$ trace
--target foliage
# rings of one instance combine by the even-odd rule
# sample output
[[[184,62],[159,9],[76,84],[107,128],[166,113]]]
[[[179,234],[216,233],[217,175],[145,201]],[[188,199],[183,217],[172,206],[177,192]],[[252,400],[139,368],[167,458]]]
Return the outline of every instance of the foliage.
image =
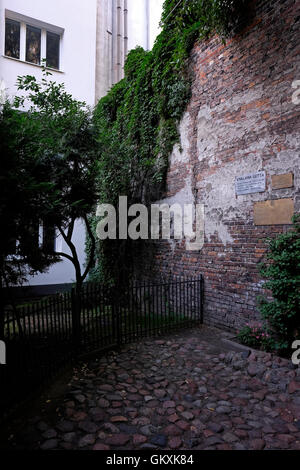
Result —
[[[261,265],[260,270],[263,277],[267,279],[264,286],[272,292],[272,300],[268,300],[262,296],[259,300],[259,307],[264,323],[260,323],[248,324],[238,333],[238,337],[242,343],[252,347],[270,351],[271,350],[276,351],[284,355],[289,355],[293,341],[300,338],[300,320],[299,316],[300,308],[300,214],[293,217],[293,228],[289,231],[269,241],[269,249],[266,262]]]
[[[20,225],[24,224],[24,216],[29,213],[29,220],[38,223],[39,219],[57,229],[68,246],[71,253],[50,253],[40,250],[48,264],[62,256],[70,260],[75,267],[77,287],[79,291],[90,268],[94,254],[95,239],[89,225],[88,216],[97,201],[96,174],[97,170],[98,152],[91,115],[85,104],[74,99],[64,89],[64,85],[55,83],[48,78],[49,72],[45,71],[41,83],[33,76],[18,77],[18,90],[24,92],[23,96],[15,97],[14,108],[21,108],[21,112],[6,104],[2,132],[10,125],[6,148],[3,155],[3,162],[10,167],[10,177],[15,179],[21,198],[29,186],[33,190],[31,205],[25,200],[26,212],[20,214]],[[72,241],[75,221],[80,218],[85,221],[87,232],[91,240],[91,255],[84,272],[82,274],[76,248]],[[36,271],[41,271],[44,266],[32,262],[36,247],[30,236],[27,247],[31,255],[22,260]],[[22,247],[26,232],[14,234]],[[7,187],[6,199],[14,200],[11,187]],[[16,218],[7,213],[9,224],[14,225]],[[11,128],[12,120],[16,124]],[[12,153],[15,160],[10,160]],[[24,256],[22,250],[18,255]]]
[[[48,180],[48,176],[40,160],[36,158],[36,154],[40,152],[40,144],[36,138],[40,130],[40,123],[32,116],[30,120],[24,113],[16,112],[9,104],[5,103],[0,112],[0,214],[3,225],[0,236],[0,270],[1,284],[17,283],[25,278],[28,274],[32,274],[37,271],[42,271],[50,265],[56,258],[51,255],[49,256],[40,249],[37,243],[33,250],[33,239],[36,232],[37,221],[44,217],[44,207],[49,189],[51,185]],[[15,251],[16,256],[7,257]],[[16,241],[20,242],[16,248]]]
[[[299,214],[294,217],[294,222],[293,229],[285,233],[270,241],[268,257],[269,262],[261,266],[261,273],[267,280],[265,287],[271,290],[272,294],[273,300],[269,301],[265,299],[260,299],[260,311],[263,317],[271,327],[274,332],[274,336],[276,340],[276,349],[280,351],[285,351],[290,348],[293,341],[300,338],[300,320],[299,316],[300,308],[300,216]]]
[[[152,200],[159,198],[164,188],[168,159],[175,143],[179,141],[178,126],[190,97],[192,77],[189,72],[188,60],[195,41],[200,38],[205,38],[215,32],[225,37],[231,33],[236,32],[249,12],[248,0],[240,0],[166,0],[164,4],[161,24],[162,30],[151,51],[144,51],[140,46],[129,53],[125,66],[125,78],[113,87],[106,97],[101,99],[95,110],[94,117],[98,132],[101,158],[99,168],[99,180],[101,181],[100,202],[117,205],[119,195],[127,195],[129,204],[136,202],[148,203]],[[120,259],[120,252],[128,254],[128,247],[112,242],[105,242],[98,248],[97,261],[94,274],[106,280],[113,280],[115,274],[106,270],[108,264],[107,257],[115,261],[116,266],[125,265]]]

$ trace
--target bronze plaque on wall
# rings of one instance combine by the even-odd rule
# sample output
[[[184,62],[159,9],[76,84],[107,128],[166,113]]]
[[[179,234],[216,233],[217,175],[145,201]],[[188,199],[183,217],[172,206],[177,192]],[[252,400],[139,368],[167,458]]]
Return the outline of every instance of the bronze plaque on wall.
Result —
[[[293,173],[288,173],[286,174],[276,175],[272,175],[272,188],[275,189],[280,189],[289,188],[293,187],[294,184],[293,179]]]
[[[254,204],[254,221],[255,225],[259,226],[264,225],[279,225],[292,224],[291,220],[294,214],[294,201],[290,198],[285,198],[287,199],[270,200],[262,202],[258,202]]]

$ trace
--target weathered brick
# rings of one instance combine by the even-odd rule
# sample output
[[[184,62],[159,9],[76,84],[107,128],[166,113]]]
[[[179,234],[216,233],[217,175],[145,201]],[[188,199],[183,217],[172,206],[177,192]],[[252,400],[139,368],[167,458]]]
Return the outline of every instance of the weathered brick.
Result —
[[[267,246],[267,240],[285,231],[290,226],[255,226],[253,218],[253,203],[282,197],[294,199],[296,212],[300,210],[298,148],[298,130],[300,126],[300,106],[292,103],[292,82],[299,79],[299,60],[294,52],[300,47],[297,20],[300,15],[300,4],[292,0],[268,2],[268,8],[263,0],[256,0],[256,19],[239,35],[223,44],[217,37],[196,43],[191,55],[190,68],[193,77],[192,96],[180,126],[182,153],[175,149],[171,155],[164,198],[170,198],[168,202],[192,203],[196,193],[196,202],[205,204],[205,244],[200,252],[187,252],[184,241],[150,241],[142,243],[136,251],[135,267],[138,278],[150,279],[173,276],[196,276],[202,273],[205,279],[205,308],[204,320],[208,324],[235,331],[241,328],[247,321],[261,318],[256,308],[257,296],[263,294],[270,298],[270,292],[264,290],[258,266],[264,258]],[[264,169],[267,174],[267,190],[263,193],[236,197],[234,187],[235,177]],[[273,191],[271,181],[272,175],[294,172],[295,187]]]

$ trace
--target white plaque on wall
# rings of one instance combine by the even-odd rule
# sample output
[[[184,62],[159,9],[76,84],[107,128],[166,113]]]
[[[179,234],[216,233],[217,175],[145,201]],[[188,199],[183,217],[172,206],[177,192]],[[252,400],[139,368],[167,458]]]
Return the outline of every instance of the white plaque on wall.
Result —
[[[259,172],[250,174],[242,176],[236,177],[235,183],[236,195],[242,195],[263,192],[266,190],[266,171],[261,171]]]

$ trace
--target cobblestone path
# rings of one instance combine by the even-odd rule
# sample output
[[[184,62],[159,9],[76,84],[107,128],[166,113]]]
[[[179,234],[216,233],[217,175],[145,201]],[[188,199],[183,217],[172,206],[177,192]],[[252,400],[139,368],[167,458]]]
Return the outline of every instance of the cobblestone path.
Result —
[[[17,448],[52,449],[136,450],[141,449],[216,449],[225,450],[300,449],[300,369],[295,369],[291,362],[265,353],[241,351],[222,341],[222,333],[208,327],[181,332],[161,339],[147,339],[139,343],[125,347],[118,353],[111,353],[82,367],[75,372],[60,401],[56,420],[47,420],[47,416],[32,416],[20,435],[12,440],[11,445]]]

